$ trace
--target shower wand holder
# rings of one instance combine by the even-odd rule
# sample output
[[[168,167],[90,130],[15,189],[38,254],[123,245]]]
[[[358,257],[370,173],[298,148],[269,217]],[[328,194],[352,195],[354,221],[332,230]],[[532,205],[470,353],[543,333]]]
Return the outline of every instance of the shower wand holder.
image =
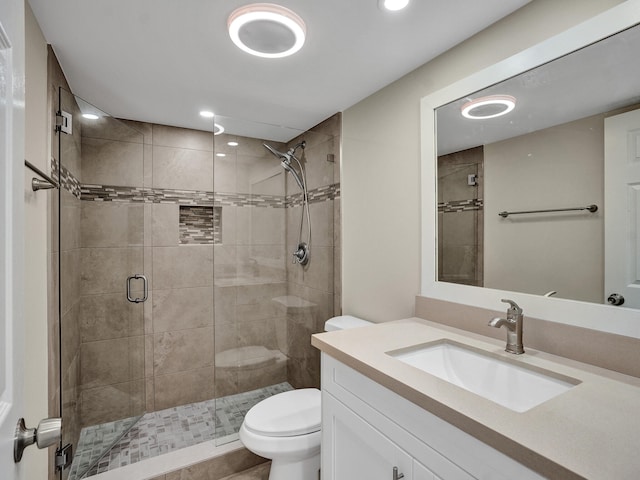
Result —
[[[307,244],[303,242],[299,243],[296,251],[292,254],[293,258],[293,264],[297,263],[301,265],[305,265],[308,263],[310,255],[310,250]]]

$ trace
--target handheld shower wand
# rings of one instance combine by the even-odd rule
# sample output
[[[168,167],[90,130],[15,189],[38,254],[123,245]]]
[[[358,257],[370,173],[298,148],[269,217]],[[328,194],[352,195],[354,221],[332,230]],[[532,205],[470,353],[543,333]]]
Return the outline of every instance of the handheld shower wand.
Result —
[[[293,261],[302,265],[306,265],[309,261],[311,240],[311,226],[309,210],[308,195],[305,172],[302,164],[295,155],[298,148],[306,148],[306,142],[302,141],[284,153],[277,150],[265,143],[263,145],[275,156],[281,160],[281,165],[286,171],[290,173],[302,191],[303,195],[303,212],[301,218],[297,249],[293,254]],[[307,242],[302,242],[302,234],[305,214],[306,212],[308,231],[307,238]],[[293,159],[298,164],[300,171],[300,175],[291,163]]]

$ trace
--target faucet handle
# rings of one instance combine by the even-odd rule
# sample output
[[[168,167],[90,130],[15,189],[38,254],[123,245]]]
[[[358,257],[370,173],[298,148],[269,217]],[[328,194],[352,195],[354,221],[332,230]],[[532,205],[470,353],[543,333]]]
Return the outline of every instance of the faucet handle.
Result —
[[[513,310],[514,313],[518,314],[522,314],[523,312],[522,308],[521,308],[513,301],[509,299],[501,299],[501,302],[506,303],[508,303],[510,306],[509,310]]]

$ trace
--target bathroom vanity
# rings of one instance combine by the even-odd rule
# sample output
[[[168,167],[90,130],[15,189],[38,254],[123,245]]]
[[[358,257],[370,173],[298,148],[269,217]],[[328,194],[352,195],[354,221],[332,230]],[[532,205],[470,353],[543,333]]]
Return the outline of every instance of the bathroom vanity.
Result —
[[[640,461],[637,454],[640,427],[637,408],[640,403],[640,380],[530,349],[518,356],[505,353],[503,342],[424,320],[415,318],[352,330],[314,335],[311,343],[322,351],[322,478],[326,480],[360,478],[387,480],[484,479],[599,478],[606,479],[640,478]],[[519,369],[563,384],[563,388],[533,405],[499,403],[486,397],[493,388],[476,393],[426,371],[417,364],[409,364],[404,357],[427,351],[434,346],[453,345],[465,352]],[[510,384],[502,395],[526,391],[528,381],[509,375],[496,379]],[[489,375],[480,384],[497,381]]]

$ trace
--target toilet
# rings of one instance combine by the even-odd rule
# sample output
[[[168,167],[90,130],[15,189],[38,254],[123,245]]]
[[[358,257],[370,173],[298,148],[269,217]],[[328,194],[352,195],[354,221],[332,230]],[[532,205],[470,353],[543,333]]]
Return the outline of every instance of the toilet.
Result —
[[[258,455],[272,460],[269,480],[317,480],[320,466],[321,420],[321,391],[314,388],[308,388],[289,391],[272,396],[258,403],[247,412],[239,432],[240,440],[247,449]],[[325,324],[325,331],[333,331],[372,325],[372,323],[352,316],[340,316],[329,319]]]

